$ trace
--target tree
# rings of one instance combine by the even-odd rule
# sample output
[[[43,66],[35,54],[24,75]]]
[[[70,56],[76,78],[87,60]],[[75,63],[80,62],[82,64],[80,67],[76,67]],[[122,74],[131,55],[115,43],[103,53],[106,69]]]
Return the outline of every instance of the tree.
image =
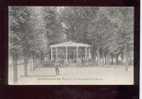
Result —
[[[59,18],[59,13],[57,11],[57,7],[46,7],[44,8],[43,9],[44,13],[44,17],[43,18],[45,22],[46,31],[47,37],[49,40],[49,44],[55,44],[53,43],[63,42],[65,38],[64,37],[63,27],[61,22]]]
[[[88,36],[91,41],[92,39],[92,45],[96,47],[93,50],[94,54],[93,52],[93,57],[99,61],[96,63],[100,63],[99,60],[106,59],[106,56],[109,52],[108,53],[109,49],[108,49],[110,44],[109,44],[113,37],[114,39],[115,35],[114,37],[115,28],[115,24],[114,24],[106,17],[104,13],[103,14],[101,9],[100,12],[99,10],[96,18],[95,18],[89,26],[88,31]]]
[[[116,8],[99,8],[99,10],[97,14],[97,16],[91,24],[89,25],[88,30],[88,36],[91,41],[92,39],[92,41],[97,48],[97,49],[94,50],[97,51],[98,54],[109,54],[110,57],[111,55],[112,64],[115,63],[117,64],[118,62],[118,58],[122,53],[126,47],[126,46],[130,46],[132,47],[127,49],[130,49],[132,53],[133,52],[132,48],[133,42],[133,20],[132,9],[124,8],[126,9]],[[127,52],[125,52],[122,54],[126,55]],[[96,57],[101,56],[105,56],[103,55],[99,55]],[[131,44],[126,43],[128,42],[131,42]],[[125,15],[127,14],[128,16]],[[99,51],[96,50],[98,49]],[[124,46],[125,44],[125,48]],[[115,62],[114,60],[115,58]]]
[[[12,57],[13,61],[13,67],[14,71],[13,69],[14,74],[13,77],[14,77],[14,81],[17,81],[17,75],[18,77],[17,70],[17,66],[18,58],[23,56],[28,58],[29,49],[28,49],[30,45],[29,46],[28,41],[30,38],[30,34],[29,34],[31,30],[29,27],[28,23],[27,22],[29,21],[29,17],[30,13],[29,13],[27,8],[25,7],[19,7],[13,6],[15,7],[10,7],[9,10],[9,34],[10,42],[9,46],[10,45],[9,49],[10,51],[10,56]],[[26,61],[24,64],[26,68]]]
[[[87,40],[86,36],[87,32],[86,34],[87,30],[86,32],[89,22],[93,19],[91,18],[95,17],[96,13],[98,9],[99,8],[87,7],[65,7],[63,11],[62,12],[62,16],[60,16],[61,19],[64,24],[66,25],[67,29],[66,28],[67,34],[67,38],[70,40],[85,42],[87,41],[86,38]]]

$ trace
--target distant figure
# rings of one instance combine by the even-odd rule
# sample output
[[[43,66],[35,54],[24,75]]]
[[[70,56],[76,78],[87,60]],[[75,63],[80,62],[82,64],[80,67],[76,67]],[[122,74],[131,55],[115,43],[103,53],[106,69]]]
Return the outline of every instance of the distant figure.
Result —
[[[56,74],[57,75],[59,75],[60,72],[59,67],[57,64],[55,68]]]

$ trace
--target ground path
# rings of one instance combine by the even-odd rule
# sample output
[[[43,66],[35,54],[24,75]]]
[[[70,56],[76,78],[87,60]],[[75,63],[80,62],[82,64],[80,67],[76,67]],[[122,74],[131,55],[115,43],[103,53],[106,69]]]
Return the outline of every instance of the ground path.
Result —
[[[59,67],[60,73],[59,75],[56,75],[55,68],[51,68],[47,67],[37,68],[36,70],[32,71],[31,72],[29,68],[28,74],[29,76],[27,77],[23,76],[23,71],[22,67],[20,68],[19,69],[18,82],[15,84],[36,84],[34,85],[41,84],[48,84],[50,85],[55,84],[53,85],[62,84],[84,84],[98,85],[110,84],[133,84],[133,66],[129,66],[128,71],[127,68],[124,66],[94,66],[96,67],[91,66],[89,67]]]

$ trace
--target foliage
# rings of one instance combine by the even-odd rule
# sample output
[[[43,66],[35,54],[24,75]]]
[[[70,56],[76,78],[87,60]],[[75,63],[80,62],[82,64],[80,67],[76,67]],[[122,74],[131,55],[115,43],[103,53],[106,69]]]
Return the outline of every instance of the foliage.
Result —
[[[91,50],[94,59],[99,57],[102,58],[106,57],[111,56],[117,60],[120,55],[121,59],[123,59],[123,58],[127,59],[128,56],[133,57],[132,53],[133,51],[133,15],[133,8],[129,8],[125,7],[124,8],[108,7],[63,7],[61,10],[61,7],[10,7],[9,10],[9,32],[10,44],[10,48],[11,54],[20,53],[19,56],[22,54],[24,56],[28,57],[35,54],[39,56],[43,54],[41,57],[48,54],[50,50],[48,45],[69,40],[87,43],[93,46]]]

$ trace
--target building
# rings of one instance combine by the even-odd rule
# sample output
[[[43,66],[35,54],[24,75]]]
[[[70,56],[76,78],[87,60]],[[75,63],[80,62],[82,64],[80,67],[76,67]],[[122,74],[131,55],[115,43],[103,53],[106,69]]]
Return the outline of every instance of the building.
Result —
[[[50,58],[52,62],[60,62],[68,64],[71,63],[87,62],[90,58],[91,60],[91,55],[90,50],[91,46],[88,44],[81,43],[69,41],[65,42],[56,44],[50,45],[50,51],[51,49],[50,54],[51,52]]]

